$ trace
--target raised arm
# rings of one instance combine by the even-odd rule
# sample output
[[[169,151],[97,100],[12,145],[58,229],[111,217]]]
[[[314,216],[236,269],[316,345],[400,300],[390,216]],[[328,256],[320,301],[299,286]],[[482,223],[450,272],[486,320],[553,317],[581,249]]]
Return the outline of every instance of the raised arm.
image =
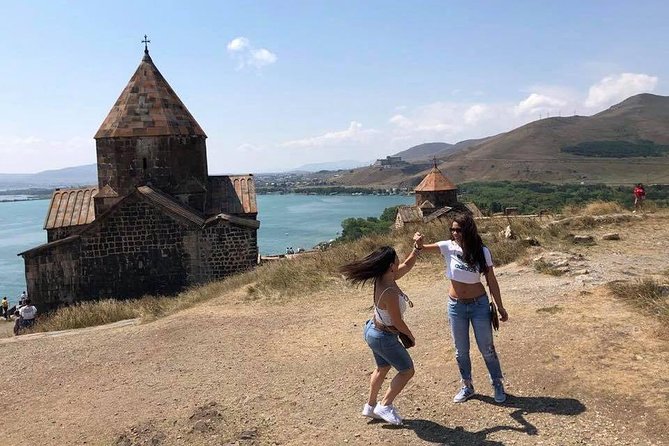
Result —
[[[441,251],[439,246],[437,243],[429,244],[424,244],[423,239],[423,235],[418,231],[414,237],[415,242],[413,246],[422,251],[432,253],[440,253]],[[418,236],[418,239],[415,237]]]
[[[416,231],[413,238],[414,246],[412,250],[405,260],[400,264],[396,273],[395,274],[395,280],[398,280],[411,270],[414,266],[421,249],[418,245],[418,241],[422,241],[422,235]]]

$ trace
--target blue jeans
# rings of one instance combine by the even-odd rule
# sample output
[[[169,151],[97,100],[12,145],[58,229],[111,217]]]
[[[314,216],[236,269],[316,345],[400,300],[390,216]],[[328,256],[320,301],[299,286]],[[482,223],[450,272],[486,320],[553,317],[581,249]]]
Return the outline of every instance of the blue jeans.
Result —
[[[472,381],[471,361],[469,353],[470,347],[469,326],[471,321],[478,348],[482,355],[488,370],[490,378],[493,383],[501,381],[503,377],[499,360],[494,347],[492,327],[490,321],[490,312],[488,296],[485,294],[476,298],[474,302],[465,304],[455,301],[449,297],[447,307],[448,316],[455,348],[456,358],[462,380],[468,382]]]
[[[397,334],[393,334],[377,329],[374,325],[373,320],[369,319],[366,323],[364,329],[364,338],[373,353],[377,367],[381,368],[391,366],[395,368],[398,372],[406,372],[414,367],[413,362],[407,350],[400,342]]]

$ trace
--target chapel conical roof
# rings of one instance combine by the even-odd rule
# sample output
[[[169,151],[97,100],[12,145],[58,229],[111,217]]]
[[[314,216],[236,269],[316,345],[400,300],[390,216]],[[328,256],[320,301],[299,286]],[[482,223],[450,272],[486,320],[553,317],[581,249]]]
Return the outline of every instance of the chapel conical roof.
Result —
[[[457,190],[457,186],[444,176],[438,168],[435,161],[434,167],[431,170],[415,189],[416,192],[431,192],[440,191]]]
[[[95,135],[95,139],[102,138],[129,137],[173,136],[206,136],[202,129],[173,90],[154,64],[146,49],[140,64]]]

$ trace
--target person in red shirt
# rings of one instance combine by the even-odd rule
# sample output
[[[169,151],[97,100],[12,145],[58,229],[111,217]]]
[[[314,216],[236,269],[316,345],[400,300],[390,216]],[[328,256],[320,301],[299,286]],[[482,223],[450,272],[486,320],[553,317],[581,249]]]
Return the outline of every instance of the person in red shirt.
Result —
[[[640,183],[635,186],[633,193],[634,193],[634,206],[635,208],[633,212],[634,214],[639,209],[641,209],[643,201],[645,198],[646,192],[644,186]]]

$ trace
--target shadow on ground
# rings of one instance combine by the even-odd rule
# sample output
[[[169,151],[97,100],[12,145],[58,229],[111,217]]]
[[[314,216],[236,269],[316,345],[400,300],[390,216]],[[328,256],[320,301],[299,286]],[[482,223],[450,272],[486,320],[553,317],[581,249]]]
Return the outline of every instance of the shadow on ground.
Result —
[[[495,403],[491,397],[477,395],[472,398],[483,402],[512,409],[517,409],[510,413],[510,417],[521,426],[503,425],[494,426],[475,432],[469,432],[458,426],[453,428],[444,426],[430,420],[418,419],[406,419],[403,426],[396,428],[412,429],[422,441],[446,445],[455,445],[472,446],[476,445],[499,446],[505,443],[486,439],[488,434],[501,431],[513,431],[533,436],[538,434],[538,429],[525,419],[525,415],[536,413],[546,413],[556,415],[573,416],[583,413],[586,408],[580,401],[570,398],[534,397],[517,397],[510,395],[505,403],[501,404]],[[394,428],[390,426],[383,427]]]

